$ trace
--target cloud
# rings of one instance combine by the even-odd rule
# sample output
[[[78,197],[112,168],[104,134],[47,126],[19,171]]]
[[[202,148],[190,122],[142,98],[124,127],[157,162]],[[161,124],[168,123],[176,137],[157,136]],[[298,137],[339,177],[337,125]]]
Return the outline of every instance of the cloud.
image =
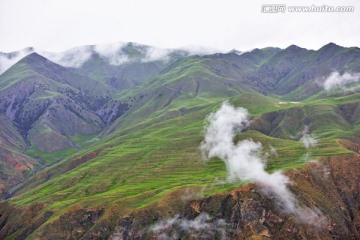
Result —
[[[60,65],[64,67],[78,68],[80,67],[91,58],[92,54],[92,47],[90,46],[81,46],[83,47],[79,47],[73,48],[63,52],[58,52],[56,53],[43,51],[39,50],[38,53],[51,61]]]
[[[199,189],[195,188],[185,188],[185,189],[181,196],[181,200],[185,202],[191,200],[198,199],[204,197],[204,193],[207,187],[205,186],[203,186],[203,187]]]
[[[38,49],[28,48],[20,51],[9,53],[0,53],[0,74],[4,72],[21,59],[32,52],[36,52],[53,62],[58,64],[64,67],[79,68],[91,58],[94,53],[98,54],[102,58],[106,60],[110,65],[117,66],[130,62],[143,62],[164,61],[168,61],[170,58],[170,54],[176,51],[175,49],[165,49],[133,43],[131,43],[132,45],[138,52],[132,56],[123,49],[130,44],[129,43],[117,42],[117,43],[93,45],[91,46],[83,46],[77,47],[61,52],[51,52]],[[189,52],[182,52],[184,56],[191,55]]]
[[[94,49],[96,53],[97,53],[102,57],[108,60],[109,64],[116,66],[126,63],[130,61],[128,57],[122,50],[122,48],[127,44],[125,43],[119,42],[119,43],[96,45]]]
[[[16,52],[8,53],[0,53],[0,75],[3,73],[13,65],[24,57],[33,52],[35,50],[32,48],[27,48]]]
[[[93,53],[91,46],[83,46],[79,47],[76,47],[63,52],[52,52],[44,51],[40,49],[28,48],[19,51],[6,54],[0,54],[0,75],[13,65],[26,56],[34,52],[38,53],[51,61],[64,67],[78,68],[82,66],[86,62],[90,59]]]
[[[348,84],[358,82],[360,79],[360,74],[358,73],[350,73],[346,72],[341,75],[339,74],[341,73],[334,71],[336,72],[333,72],[327,77],[323,83],[323,86],[325,90],[329,91],[334,89],[343,88]]]
[[[198,215],[195,219],[191,220],[175,215],[174,217],[157,222],[157,223],[149,229],[159,237],[156,239],[178,239],[181,237],[180,234],[184,235],[189,236],[195,239],[210,239],[216,237],[216,239],[225,239],[226,235],[225,229],[226,225],[225,221],[221,219],[217,220],[212,219],[208,214],[203,212]]]
[[[171,53],[177,51],[185,56],[190,56],[197,55],[202,56],[214,54],[219,53],[227,53],[230,51],[221,51],[217,49],[197,46],[190,46],[184,47],[177,49],[166,49],[154,47],[149,46],[146,52],[146,56],[141,60],[142,62],[161,61],[168,61]],[[233,52],[240,55],[239,51],[234,50],[230,52]]]
[[[307,147],[307,149],[315,147],[317,145],[318,141],[312,134],[309,134],[309,127],[307,126],[305,126],[305,129],[304,129],[302,137],[301,136],[300,140],[304,145],[306,149]]]
[[[109,64],[113,65],[118,66],[125,63],[132,62],[141,62],[164,61],[169,61],[169,54],[176,50],[169,49],[165,49],[133,43],[131,43],[134,48],[138,51],[139,55],[130,56],[126,52],[122,49],[128,45],[128,43],[114,43],[111,44],[96,45],[94,49],[96,53],[97,53],[102,57],[108,60]]]
[[[251,140],[243,140],[236,144],[233,141],[235,134],[245,129],[250,123],[248,111],[243,108],[235,108],[225,102],[218,111],[209,115],[207,119],[209,124],[206,129],[206,133],[205,138],[200,147],[201,150],[206,159],[215,157],[219,157],[225,162],[230,181],[252,181],[271,189],[285,206],[288,211],[293,211],[294,207],[294,201],[293,196],[287,188],[287,184],[291,181],[279,171],[270,174],[265,171],[265,161],[259,156],[262,149],[262,144]]]
[[[173,52],[175,50],[156,48],[158,47],[149,47],[146,51],[145,59],[144,57],[142,60],[142,62],[162,61],[168,61],[169,59],[169,54]]]
[[[290,182],[289,178],[280,171],[269,173],[265,171],[266,165],[266,161],[261,156],[262,144],[249,139],[234,143],[234,138],[236,134],[244,130],[250,123],[248,111],[244,108],[235,108],[225,101],[217,112],[210,114],[207,118],[207,125],[205,129],[205,138],[201,144],[200,149],[205,160],[208,160],[215,157],[219,157],[225,163],[228,173],[228,177],[229,181],[233,182],[237,181],[242,182],[247,181],[256,183],[260,187],[261,191],[274,197],[279,207],[286,212],[294,214],[298,216],[300,220],[309,221],[308,218],[311,217],[316,218],[318,215],[311,210],[300,206],[296,198],[288,188]]]
[[[180,48],[180,49],[186,52],[190,55],[201,55],[199,56],[209,55],[217,53],[227,53],[230,51],[222,51],[218,49],[208,47],[204,47],[192,45],[190,45]]]

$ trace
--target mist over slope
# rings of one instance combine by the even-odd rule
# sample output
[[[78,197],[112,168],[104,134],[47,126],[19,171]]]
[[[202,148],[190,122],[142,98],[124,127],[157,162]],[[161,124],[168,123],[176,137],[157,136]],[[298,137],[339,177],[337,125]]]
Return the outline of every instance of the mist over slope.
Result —
[[[359,94],[360,48],[346,48],[330,43],[315,51],[292,45],[285,49],[273,48],[256,49],[240,54],[236,52],[208,54],[196,54],[182,50],[165,50],[133,43],[84,46],[59,54],[27,51],[21,60],[21,53],[4,55],[13,65],[0,75],[0,163],[2,167],[0,182],[1,197],[12,197],[0,204],[0,237],[12,239],[55,239],[61,237],[72,239],[108,238],[143,239],[174,234],[181,237],[201,236],[201,231],[216,226],[224,230],[230,239],[242,236],[279,236],[304,237],[308,239],[357,236],[356,220],[349,220],[346,216],[357,213],[341,194],[351,194],[350,190],[339,193],[324,188],[323,183],[328,181],[335,186],[340,184],[334,159],[338,159],[351,175],[346,181],[353,183],[358,174],[345,167],[347,162],[356,164],[358,160],[360,124],[360,99]],[[237,163],[239,155],[211,154],[225,159],[225,164],[218,158],[204,164],[198,147],[204,138],[204,121],[209,114],[217,110],[226,99],[234,106],[248,109],[247,121],[251,125],[238,134],[240,121],[227,129],[232,133],[227,146],[236,152],[236,147],[247,150],[246,160],[255,159],[261,166],[262,176],[280,176],[284,189],[290,189],[300,204],[317,216],[324,214],[326,230],[319,234],[309,226],[293,219],[297,211],[285,214],[276,203],[277,194],[270,191],[269,196],[263,196],[261,184],[267,184],[256,176],[248,178],[234,172],[237,182],[228,181],[228,172],[237,170],[227,160]],[[312,189],[307,185],[316,177],[306,165],[314,159],[323,159],[325,172],[329,167],[335,176],[329,181],[324,174]],[[344,208],[349,208],[342,213],[330,208],[336,201]],[[186,229],[186,223],[199,223],[199,229]],[[222,231],[209,231],[209,237],[222,237]],[[260,187],[249,187],[246,181],[255,179]],[[324,206],[321,200],[327,194],[331,196]],[[278,172],[299,167],[290,174]],[[164,226],[156,231],[151,231],[157,223]],[[169,232],[166,226],[173,226],[176,232]],[[357,202],[357,196],[351,195],[347,198]],[[298,174],[309,177],[304,182]],[[248,214],[254,216],[254,221],[249,221]],[[247,169],[239,166],[239,172]],[[285,185],[294,181],[295,185]]]

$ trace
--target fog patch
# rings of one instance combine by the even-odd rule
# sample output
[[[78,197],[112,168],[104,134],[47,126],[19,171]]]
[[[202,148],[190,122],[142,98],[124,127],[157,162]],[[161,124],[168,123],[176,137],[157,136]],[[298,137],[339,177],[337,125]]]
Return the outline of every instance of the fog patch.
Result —
[[[205,196],[205,191],[207,188],[208,187],[204,186],[203,187],[199,189],[197,188],[185,188],[181,196],[181,200],[184,202],[187,202],[191,200],[198,199],[199,199]]]
[[[183,47],[180,49],[186,52],[190,55],[197,55],[202,56],[214,54],[219,53],[226,53],[230,51],[222,51],[224,52],[217,50],[219,49],[212,48],[208,48],[197,46],[185,46],[187,47]]]
[[[345,85],[352,83],[358,82],[360,79],[360,73],[352,73],[346,72],[341,75],[339,72],[335,71],[336,72],[333,72],[324,80],[323,85],[324,89],[328,91],[335,89],[341,88],[344,89]]]
[[[203,158],[207,161],[212,158],[219,157],[225,163],[228,174],[228,181],[233,182],[253,182],[268,196],[274,197],[276,204],[285,212],[295,214],[302,222],[312,222],[307,218],[319,218],[316,212],[306,207],[300,206],[297,200],[288,187],[291,182],[289,178],[280,171],[269,173],[265,171],[266,167],[266,160],[261,156],[262,146],[260,142],[254,142],[251,138],[234,143],[234,138],[236,134],[242,132],[250,123],[248,111],[244,108],[235,108],[225,101],[217,112],[209,114],[206,120],[207,124],[205,128],[205,137],[200,147]]]
[[[134,61],[143,63],[157,61],[169,61],[172,53],[178,52],[184,56],[199,55],[201,56],[218,53],[222,52],[216,49],[191,46],[178,49],[165,49],[133,43],[116,42],[118,43],[92,45],[94,46],[83,46],[77,47],[61,52],[51,52],[38,49],[29,48],[19,51],[11,53],[0,53],[0,75],[25,56],[35,51],[51,61],[64,67],[77,68],[82,67],[84,63],[91,59],[94,53],[98,54],[102,58],[107,61],[110,65],[117,66]],[[130,44],[139,51],[139,55],[135,56],[129,56],[123,48]]]
[[[146,49],[146,54],[144,58],[143,57],[142,62],[163,61],[168,61],[169,59],[169,54],[173,52],[175,50],[157,48],[155,47],[148,47],[147,51]]]
[[[278,156],[276,148],[275,148],[271,145],[269,145],[269,150],[264,153],[263,157],[266,159],[267,159],[272,156],[276,157]]]
[[[0,75],[10,68],[10,67],[23,58],[28,55],[34,52],[34,49],[32,48],[27,48],[16,52],[8,53],[0,53]]]
[[[191,220],[175,215],[174,217],[160,221],[150,228],[150,231],[156,234],[158,239],[168,240],[169,239],[178,239],[185,236],[195,239],[226,239],[226,230],[225,232],[226,222],[221,219],[216,220],[212,218],[206,213],[202,212],[195,219]]]
[[[307,149],[315,147],[317,145],[318,141],[315,137],[314,135],[309,133],[309,127],[307,126],[305,126],[304,130],[300,139],[300,141],[305,145],[303,146]]]
[[[94,47],[94,51],[102,57],[106,59],[109,63],[111,65],[117,66],[126,63],[130,61],[127,55],[122,50],[122,48],[128,43],[124,43],[120,42],[119,43],[107,44],[97,45]]]
[[[215,186],[223,185],[227,183],[228,182],[224,180],[226,179],[215,178],[212,182],[205,184],[200,187],[195,187],[189,186],[183,189],[183,191],[181,195],[181,200],[185,202],[189,202],[187,201],[192,200],[200,199],[205,197],[205,193],[210,191],[214,189]]]
[[[81,67],[81,66],[91,58],[92,54],[92,47],[90,46],[81,46],[83,47],[79,47],[73,48],[63,52],[59,52],[53,53],[55,52],[38,51],[40,55],[41,55],[53,62],[58,64],[64,67],[77,68]]]

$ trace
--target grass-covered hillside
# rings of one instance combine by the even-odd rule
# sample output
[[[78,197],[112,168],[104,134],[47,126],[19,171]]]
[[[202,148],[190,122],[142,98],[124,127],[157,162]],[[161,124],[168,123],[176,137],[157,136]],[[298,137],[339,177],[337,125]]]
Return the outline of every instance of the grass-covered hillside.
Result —
[[[21,175],[19,182],[9,184],[8,177],[0,178],[7,189],[16,186],[7,196],[11,197],[0,204],[0,238],[15,239],[75,239],[108,238],[117,231],[116,227],[132,224],[123,223],[121,219],[131,222],[146,218],[137,228],[147,229],[161,218],[184,211],[189,203],[195,211],[204,207],[191,204],[198,199],[217,199],[217,196],[229,194],[234,197],[234,190],[248,182],[228,182],[225,164],[217,158],[205,163],[198,148],[204,137],[205,118],[211,113],[217,110],[225,100],[236,106],[248,109],[251,117],[251,124],[246,130],[235,137],[235,142],[245,139],[251,139],[262,144],[261,158],[267,159],[266,171],[301,169],[314,159],[337,157],[345,158],[359,153],[360,113],[360,96],[356,89],[358,82],[352,82],[353,91],[346,91],[342,88],[325,90],[323,84],[324,79],[335,70],[341,73],[358,71],[360,65],[358,48],[344,48],[331,43],[316,51],[291,46],[285,49],[272,48],[258,49],[240,54],[235,53],[180,57],[168,64],[157,62],[157,70],[146,76],[142,74],[145,61],[131,67],[131,79],[114,78],[117,84],[126,83],[126,90],[114,85],[99,77],[103,71],[115,70],[117,66],[97,65],[96,55],[81,69],[66,68],[51,62],[35,53],[26,57],[0,76],[0,118],[8,127],[0,132],[1,147],[23,158],[17,161],[20,167],[12,167],[11,157],[1,157],[0,163],[6,164],[5,176]],[[210,210],[219,207],[223,210],[230,204],[227,200],[213,201]],[[124,50],[136,57],[140,50],[129,44]],[[126,73],[124,66],[118,65],[118,77]],[[134,82],[136,68],[143,78]],[[334,215],[337,220],[344,216]],[[152,212],[161,208],[157,214]]]
[[[218,192],[229,191],[240,184],[226,184],[227,174],[223,163],[216,159],[207,163],[203,162],[198,147],[203,138],[204,117],[219,106],[222,101],[216,101],[197,105],[197,109],[182,114],[177,105],[165,111],[177,113],[172,118],[152,121],[157,115],[161,115],[161,110],[135,125],[116,131],[104,139],[94,139],[92,144],[76,154],[32,177],[20,190],[18,195],[9,200],[10,204],[22,209],[37,203],[43,207],[35,216],[40,217],[51,212],[51,216],[30,236],[36,236],[48,229],[76,206],[76,208],[90,209],[97,208],[104,209],[103,220],[111,221],[107,217],[115,209],[123,216],[147,207],[157,202],[165,201],[169,196],[177,191],[178,197],[172,200],[176,204],[182,204],[180,195],[186,198],[188,193],[196,192],[200,194],[188,198],[196,198],[213,194]],[[262,143],[265,153],[272,147],[277,149],[277,155],[269,156],[268,170],[297,168],[313,159],[326,156],[348,154],[352,152],[343,145],[342,141],[351,142],[351,137],[357,134],[359,127],[359,121],[351,121],[341,109],[352,104],[359,105],[355,96],[320,100],[313,102],[305,102],[298,104],[279,104],[280,100],[253,93],[245,93],[229,99],[234,105],[248,108],[253,118],[253,123],[251,128],[238,136],[238,139],[251,138]],[[309,126],[311,131],[319,141],[316,147],[307,150],[299,139],[305,126]],[[25,226],[15,232],[13,236],[27,230]],[[269,115],[274,115],[274,121],[269,120]],[[276,121],[276,127],[270,125]]]

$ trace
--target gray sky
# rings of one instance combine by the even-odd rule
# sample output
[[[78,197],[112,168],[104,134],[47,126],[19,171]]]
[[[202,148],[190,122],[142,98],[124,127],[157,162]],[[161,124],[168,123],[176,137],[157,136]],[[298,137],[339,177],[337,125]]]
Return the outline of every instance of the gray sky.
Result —
[[[232,49],[247,50],[258,47],[274,46],[283,47],[293,44],[308,48],[315,49],[331,41],[344,46],[360,46],[360,1],[354,0],[301,1],[255,0],[248,1],[232,0],[132,0],[125,1],[119,0],[0,0],[0,51],[8,52],[31,46],[50,51],[59,51],[80,45],[131,41],[151,45],[168,48],[192,46],[199,46],[218,49],[224,51]],[[261,5],[269,3],[284,3],[288,5],[310,5],[355,6],[355,11],[351,13],[266,13],[261,13]]]

